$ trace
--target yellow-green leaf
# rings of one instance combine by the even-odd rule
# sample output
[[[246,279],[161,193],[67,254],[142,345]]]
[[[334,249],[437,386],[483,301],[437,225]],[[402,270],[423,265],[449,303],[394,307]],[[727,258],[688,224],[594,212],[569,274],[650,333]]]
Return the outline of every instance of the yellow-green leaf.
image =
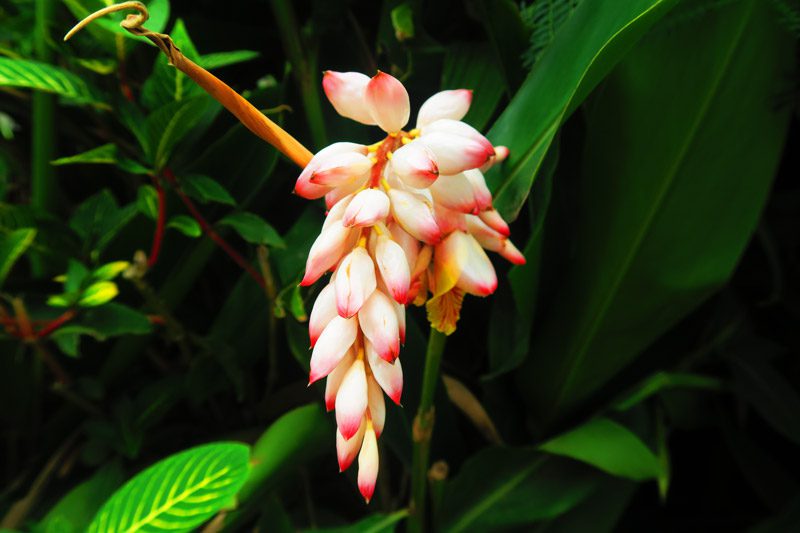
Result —
[[[116,283],[109,281],[100,281],[89,286],[83,293],[77,304],[83,307],[92,307],[101,305],[110,301],[118,295],[118,289]]]
[[[115,492],[97,514],[88,529],[89,533],[132,533],[138,531],[156,532],[161,531],[179,532],[192,531],[221,509],[230,503],[248,476],[250,449],[245,444],[229,442],[203,445],[179,453],[161,461],[141,472]]]

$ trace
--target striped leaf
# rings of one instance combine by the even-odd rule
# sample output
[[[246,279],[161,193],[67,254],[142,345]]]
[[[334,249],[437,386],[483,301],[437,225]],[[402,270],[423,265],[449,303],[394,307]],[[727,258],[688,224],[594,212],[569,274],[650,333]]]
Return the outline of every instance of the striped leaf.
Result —
[[[104,104],[84,80],[68,71],[58,67],[35,61],[29,60],[0,57],[0,86],[33,89],[57,94],[79,103]]]
[[[140,531],[155,532],[165,531],[176,532],[193,530],[221,509],[231,504],[232,500],[248,476],[250,448],[243,444],[225,442],[199,446],[174,455],[144,470],[119,489],[101,508],[89,528],[90,533],[116,533]]]

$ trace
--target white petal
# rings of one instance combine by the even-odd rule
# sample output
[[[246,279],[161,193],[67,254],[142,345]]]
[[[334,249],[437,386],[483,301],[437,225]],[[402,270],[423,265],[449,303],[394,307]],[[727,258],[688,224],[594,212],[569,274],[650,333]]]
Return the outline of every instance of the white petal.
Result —
[[[371,343],[368,340],[365,344],[365,351],[367,359],[374,377],[383,390],[396,404],[400,405],[403,387],[403,379],[402,368],[399,357],[392,363],[388,362],[381,358],[375,350]]]
[[[372,118],[366,103],[365,91],[370,78],[363,74],[355,72],[342,72],[325,71],[322,82],[324,92],[333,106],[340,115],[357,121],[367,125],[375,125],[376,123]]]
[[[312,173],[308,180],[313,184],[328,187],[337,187],[365,177],[372,167],[373,163],[371,159],[364,155],[356,152],[348,152],[337,154],[325,159]]]
[[[366,429],[358,459],[359,470],[358,473],[358,486],[361,493],[368,504],[374,493],[375,486],[379,468],[379,460],[376,436],[373,428],[368,425]]]
[[[368,406],[376,437],[380,437],[384,427],[386,410],[384,401],[383,392],[381,388],[374,378],[368,378]]]
[[[481,212],[479,215],[482,221],[487,225],[504,236],[508,237],[510,234],[510,230],[507,224],[496,210],[491,209]]]
[[[388,74],[380,71],[369,81],[366,90],[366,102],[372,118],[378,125],[382,129],[388,133],[397,133],[407,124],[410,114],[410,105],[408,93],[400,81]]]
[[[488,161],[494,152],[476,140],[450,133],[437,132],[423,134],[419,139],[431,150],[438,165],[440,175],[453,175],[469,169],[479,168]]]
[[[343,379],[346,374],[355,360],[355,354],[352,347],[331,373],[327,377],[326,381],[325,398],[326,410],[331,411],[335,406],[335,401],[338,390]]]
[[[426,100],[422,105],[418,113],[416,127],[421,128],[428,124],[440,119],[446,118],[456,120],[460,120],[466,115],[472,100],[472,91],[465,89],[458,89],[456,90],[446,90],[435,94]]]
[[[365,189],[356,194],[353,200],[349,205],[343,216],[343,225],[347,227],[357,227],[370,226],[380,221],[384,221],[388,215],[390,210],[390,201],[386,194],[381,190],[369,188],[371,189]]]
[[[365,303],[358,314],[358,318],[362,332],[372,344],[381,358],[388,361],[394,361],[399,353],[399,328],[397,318],[390,298],[380,291],[376,289]]]
[[[324,221],[322,229],[323,231],[329,227],[334,222],[342,220],[345,210],[354,196],[351,194],[345,196],[337,201],[329,210]]]
[[[462,174],[469,180],[473,188],[473,194],[479,211],[484,211],[491,208],[492,204],[492,195],[487,186],[483,174],[477,169],[471,169],[466,171]]]
[[[406,232],[421,241],[434,244],[440,241],[442,237],[442,232],[436,223],[430,204],[422,195],[393,188],[388,192],[391,202],[393,216]]]
[[[309,318],[309,330],[310,346],[313,347],[324,329],[333,318],[338,315],[336,304],[336,298],[334,285],[329,283],[319,294],[313,305]]]
[[[344,438],[349,440],[357,433],[368,404],[368,395],[364,361],[357,358],[350,367],[344,377],[339,387],[335,401],[336,417],[338,428]]]
[[[470,139],[480,144],[491,156],[495,156],[495,150],[491,143],[479,132],[476,129],[462,121],[444,118],[436,121],[426,126],[421,130],[423,136],[436,132],[445,133],[454,135]]]
[[[401,246],[395,242],[386,235],[381,235],[377,240],[375,248],[375,259],[382,278],[394,300],[402,304],[406,303],[410,282],[410,272],[405,254]]]
[[[439,174],[438,167],[434,159],[432,152],[421,142],[411,142],[392,153],[392,157],[390,162],[392,170],[402,179],[404,183],[412,187],[421,189],[429,186],[436,181]]]
[[[331,189],[328,187],[311,183],[310,179],[315,170],[319,167],[321,163],[333,156],[340,154],[349,152],[354,153],[366,154],[367,150],[366,146],[354,143],[344,142],[339,142],[331,145],[319,151],[306,166],[298,178],[296,183],[294,192],[300,196],[309,199],[316,199],[325,195]]]
[[[376,281],[374,264],[372,259],[363,247],[358,246],[349,254],[345,257],[337,268],[335,283],[337,311],[340,316],[347,318],[354,316],[363,305],[367,298],[372,294],[376,287]]]
[[[345,439],[337,429],[336,434],[336,439],[337,457],[341,473],[350,466],[360,451],[366,427],[366,419],[364,419],[361,424],[357,433],[351,439]]]
[[[300,286],[306,286],[311,285],[331,267],[339,261],[353,232],[348,228],[343,227],[340,221],[333,223],[320,234],[311,247],[307,261],[305,274]]]
[[[420,245],[418,240],[409,234],[397,223],[393,223],[388,226],[391,233],[392,239],[402,247],[408,262],[410,271],[413,271]]]
[[[450,209],[463,213],[477,213],[479,210],[475,198],[473,186],[463,173],[450,176],[443,176],[431,185],[429,189],[436,203]]]
[[[318,339],[314,347],[310,363],[310,384],[328,375],[340,362],[354,342],[358,331],[358,321],[354,318],[346,319],[336,315],[328,324]]]
[[[463,263],[460,276],[456,285],[466,292],[478,296],[486,296],[493,293],[496,289],[497,285],[497,279],[495,271],[489,258],[479,244],[472,236],[467,234],[467,254]]]

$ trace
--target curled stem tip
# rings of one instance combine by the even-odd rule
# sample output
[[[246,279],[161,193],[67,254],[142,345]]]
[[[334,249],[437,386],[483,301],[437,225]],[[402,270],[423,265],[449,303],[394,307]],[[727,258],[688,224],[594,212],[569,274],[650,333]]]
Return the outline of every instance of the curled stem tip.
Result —
[[[96,19],[111,13],[131,9],[136,10],[138,14],[130,14],[119,24],[131,34],[147,38],[167,56],[169,63],[184,73],[220,103],[256,135],[275,147],[301,167],[305,167],[313,156],[308,149],[259,111],[244,98],[219,79],[184,56],[173,42],[169,35],[150,31],[142,26],[149,19],[149,13],[145,5],[138,1],[129,1],[108,6],[89,15],[73,27],[64,37],[65,41]]]
[[[67,41],[73,36],[93,21],[106,15],[123,10],[133,9],[139,12],[137,14],[132,14],[127,16],[119,25],[128,30],[139,29],[149,18],[149,13],[146,7],[142,2],[136,1],[128,1],[105,7],[89,15],[80,21],[64,36],[63,40]]]

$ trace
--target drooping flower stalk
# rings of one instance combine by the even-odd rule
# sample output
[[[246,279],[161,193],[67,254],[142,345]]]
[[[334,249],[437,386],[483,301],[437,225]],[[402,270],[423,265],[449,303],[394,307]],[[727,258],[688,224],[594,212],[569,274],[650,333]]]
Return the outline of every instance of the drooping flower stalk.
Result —
[[[356,72],[328,72],[323,76],[324,91],[339,114],[367,125],[377,125],[388,135],[370,147],[341,141],[318,151],[299,176],[294,192],[308,199],[324,198],[329,210],[321,232],[311,248],[301,286],[311,285],[329,271],[334,272],[315,302],[308,325],[312,349],[310,384],[327,376],[325,399],[328,410],[336,409],[337,431],[336,439],[340,470],[346,470],[358,455],[358,487],[367,502],[372,498],[378,471],[378,441],[385,419],[384,393],[399,405],[402,392],[403,376],[398,354],[405,337],[405,305],[426,305],[432,326],[445,334],[454,332],[464,294],[487,296],[498,286],[494,269],[484,249],[494,251],[518,265],[525,259],[508,239],[509,228],[492,206],[492,199],[481,171],[508,156],[505,147],[495,147],[472,127],[461,121],[470,106],[471,90],[442,91],[429,98],[420,108],[415,128],[404,132],[410,116],[409,97],[401,82],[382,71],[371,78]]]

